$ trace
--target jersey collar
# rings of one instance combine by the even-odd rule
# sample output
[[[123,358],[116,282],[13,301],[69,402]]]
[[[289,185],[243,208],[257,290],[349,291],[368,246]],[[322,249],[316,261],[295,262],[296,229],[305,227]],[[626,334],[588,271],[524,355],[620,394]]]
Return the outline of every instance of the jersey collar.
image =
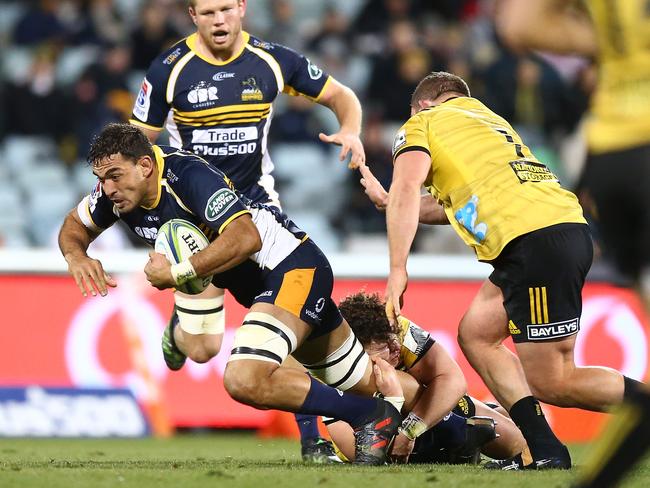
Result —
[[[154,203],[150,206],[146,206],[142,205],[141,207],[147,210],[151,210],[158,206],[160,202],[162,193],[162,181],[164,170],[164,154],[162,150],[156,145],[152,146],[154,152],[155,160],[157,165],[158,171],[157,191],[157,195]]]
[[[243,39],[244,41],[240,49],[236,52],[228,59],[224,61],[218,61],[214,59],[210,59],[200,54],[196,48],[197,38],[198,34],[196,33],[192,34],[186,38],[186,43],[193,53],[200,58],[206,62],[210,64],[218,66],[222,66],[230,63],[240,56],[246,47],[249,42],[250,36],[246,31],[242,31]]]

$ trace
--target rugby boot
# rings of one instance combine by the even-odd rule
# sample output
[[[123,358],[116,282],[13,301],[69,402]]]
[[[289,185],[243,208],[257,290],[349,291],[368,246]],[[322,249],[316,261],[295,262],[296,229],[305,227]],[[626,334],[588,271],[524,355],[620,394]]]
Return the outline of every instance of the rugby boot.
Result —
[[[535,470],[558,469],[571,469],[571,458],[568,450],[563,444],[560,451],[557,456],[550,456],[538,459],[533,459],[531,462],[525,463],[521,454],[502,460],[493,460],[488,462],[482,466],[486,469],[499,470]]]
[[[174,312],[170,321],[164,331],[161,342],[163,357],[168,368],[173,371],[176,371],[181,369],[185,363],[187,357],[177,346],[174,339],[174,330],[178,323],[178,318],[175,312]]]
[[[481,448],[487,443],[497,438],[496,427],[496,423],[493,418],[484,416],[475,416],[467,419],[465,433],[465,442],[460,446],[449,451],[449,464],[470,464],[475,465],[480,463],[481,457]]]
[[[397,430],[401,423],[402,417],[399,411],[390,403],[381,399],[377,399],[377,408],[374,413],[373,417],[366,422],[356,426],[353,426],[355,439],[355,464],[378,465],[386,464],[387,458],[387,454]]]
[[[302,460],[307,463],[316,464],[330,464],[340,462],[342,462],[337,455],[332,442],[320,437],[303,440],[301,450]]]

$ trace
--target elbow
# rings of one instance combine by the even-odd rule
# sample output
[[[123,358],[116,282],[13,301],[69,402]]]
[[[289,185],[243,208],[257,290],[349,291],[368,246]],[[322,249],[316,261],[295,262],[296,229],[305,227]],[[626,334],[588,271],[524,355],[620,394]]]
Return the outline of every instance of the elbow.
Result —
[[[262,242],[261,237],[259,233],[255,227],[255,231],[250,233],[249,237],[246,241],[246,247],[247,256],[250,256],[260,251],[262,247]]]

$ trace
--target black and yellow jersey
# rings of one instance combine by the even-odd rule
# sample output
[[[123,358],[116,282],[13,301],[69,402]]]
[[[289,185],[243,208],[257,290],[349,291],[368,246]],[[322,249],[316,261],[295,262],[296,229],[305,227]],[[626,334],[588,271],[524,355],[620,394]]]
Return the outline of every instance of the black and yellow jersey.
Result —
[[[580,206],[575,195],[561,186],[557,177],[535,157],[507,121],[497,115],[476,99],[469,97],[458,97],[419,112],[408,120],[397,133],[393,148],[394,159],[408,151],[417,150],[430,154],[431,168],[425,186],[444,208],[450,223],[467,245],[473,248],[480,260],[489,261],[497,257],[508,242],[521,235],[559,223],[586,223]]]
[[[404,371],[408,371],[423,358],[435,342],[429,333],[405,317],[401,315],[398,319],[399,329],[398,338],[400,345],[400,351],[399,362],[395,368]]]
[[[598,65],[598,84],[591,103],[591,112],[587,122],[588,145],[591,152],[596,153],[621,150],[650,143],[650,5],[647,0],[585,0],[593,20],[599,46]]]
[[[228,60],[220,62],[204,58],[196,51],[197,34],[193,34],[173,46],[153,61],[144,79],[134,107],[131,124],[155,130],[168,129],[171,145],[197,154],[225,173],[239,190],[254,201],[278,203],[270,173],[274,167],[267,149],[267,140],[272,113],[272,103],[280,92],[305,96],[317,101],[331,78],[307,58],[284,46],[260,40],[244,32],[244,46]]]

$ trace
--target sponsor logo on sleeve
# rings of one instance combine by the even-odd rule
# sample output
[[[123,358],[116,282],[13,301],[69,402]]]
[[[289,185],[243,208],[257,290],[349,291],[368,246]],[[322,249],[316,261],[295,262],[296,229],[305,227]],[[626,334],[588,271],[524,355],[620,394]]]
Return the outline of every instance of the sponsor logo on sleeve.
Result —
[[[394,156],[397,153],[398,149],[405,145],[406,143],[406,131],[402,128],[396,135],[394,139],[392,151]]]
[[[209,198],[205,210],[205,216],[208,221],[213,222],[224,216],[229,209],[234,205],[238,198],[232,190],[223,188],[217,191]]]
[[[307,57],[308,67],[308,71],[309,77],[313,80],[317,80],[321,78],[323,74],[323,71],[317,65],[313,63]]]
[[[572,335],[578,332],[580,328],[579,323],[579,318],[575,318],[567,321],[545,324],[527,324],[527,334],[528,340],[533,341],[546,340],[564,337]]]
[[[180,47],[176,49],[171,53],[163,60],[163,64],[168,65],[172,64],[180,55],[181,51]]]
[[[148,81],[146,78],[144,79],[137,97],[133,112],[135,116],[139,119],[143,121],[147,121],[151,102],[152,85]]]

